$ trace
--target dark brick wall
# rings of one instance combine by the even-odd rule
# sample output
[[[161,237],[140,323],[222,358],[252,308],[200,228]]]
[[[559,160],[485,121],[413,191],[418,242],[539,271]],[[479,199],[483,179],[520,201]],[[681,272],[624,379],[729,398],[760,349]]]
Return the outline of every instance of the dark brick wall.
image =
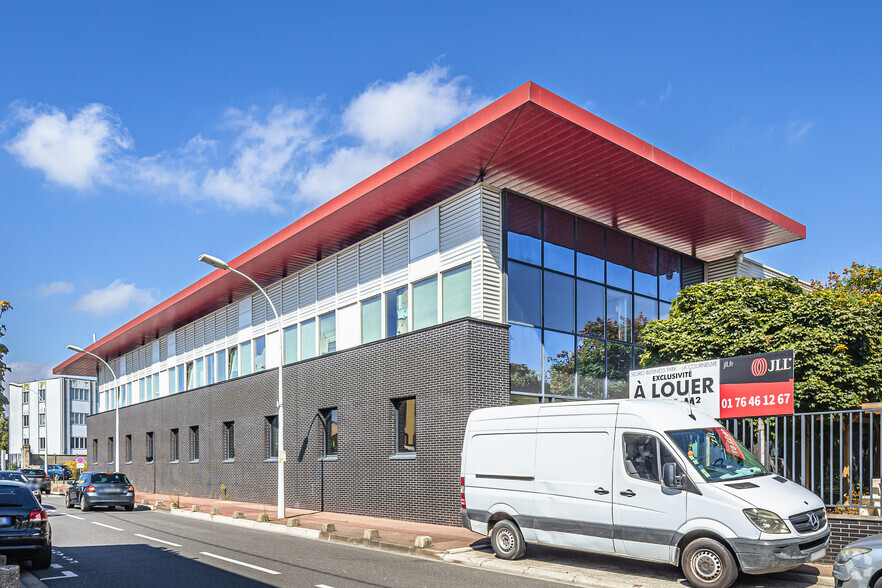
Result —
[[[848,544],[862,538],[882,533],[882,517],[874,516],[840,515],[828,514],[828,518],[831,529],[831,541],[825,557],[818,563],[832,564],[840,551]]]
[[[286,366],[283,370],[285,390],[286,505],[290,507],[317,509],[332,511],[455,525],[459,524],[459,464],[465,423],[472,409],[508,404],[508,326],[471,319],[464,319]],[[133,435],[133,463],[120,466],[139,490],[170,494],[219,497],[224,483],[230,499],[275,505],[277,462],[266,461],[265,417],[276,414],[277,370],[271,370],[120,409],[120,455],[125,458],[125,435]],[[395,451],[395,415],[393,399],[416,397],[416,459],[390,460]],[[108,412],[88,417],[89,469],[108,468],[107,438],[113,436],[114,412]],[[337,461],[322,461],[322,425],[313,418],[321,408],[338,408],[339,432]],[[223,422],[235,421],[235,461],[223,463]],[[189,463],[189,427],[199,425],[201,452],[198,463]],[[179,463],[170,463],[170,430],[179,428]],[[155,432],[154,463],[145,463],[147,431]],[[94,465],[92,439],[98,439],[98,465]]]

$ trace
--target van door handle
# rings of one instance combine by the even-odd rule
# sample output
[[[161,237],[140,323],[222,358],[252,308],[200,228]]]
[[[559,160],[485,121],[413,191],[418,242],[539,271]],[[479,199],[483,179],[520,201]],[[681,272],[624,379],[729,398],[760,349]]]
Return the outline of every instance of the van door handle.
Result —
[[[637,494],[630,489],[628,489],[628,490],[620,492],[620,495],[631,498]]]
[[[611,493],[601,487],[598,487],[594,492],[599,495],[605,495]]]

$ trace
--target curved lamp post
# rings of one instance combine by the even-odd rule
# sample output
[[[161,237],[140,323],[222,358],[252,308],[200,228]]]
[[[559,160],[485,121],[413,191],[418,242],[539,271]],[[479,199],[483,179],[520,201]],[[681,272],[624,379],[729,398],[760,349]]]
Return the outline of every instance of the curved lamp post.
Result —
[[[119,392],[120,388],[117,384],[116,389],[115,416],[114,457],[115,468],[120,472],[119,449],[119,407],[120,403]],[[73,345],[68,345],[67,348],[72,351],[89,355],[101,361],[110,371],[113,377],[113,381],[118,384],[116,374],[110,365],[102,358],[95,354]]]
[[[231,271],[243,277],[253,284],[265,297],[273,311],[276,318],[279,337],[278,395],[277,407],[278,411],[278,469],[277,492],[277,518],[281,519],[285,518],[284,491],[284,468],[285,458],[283,438],[284,434],[283,403],[283,386],[282,367],[284,363],[283,333],[280,316],[267,292],[253,279],[239,270],[231,267],[225,262],[211,255],[201,254],[198,259],[202,262],[212,266],[218,269]]]

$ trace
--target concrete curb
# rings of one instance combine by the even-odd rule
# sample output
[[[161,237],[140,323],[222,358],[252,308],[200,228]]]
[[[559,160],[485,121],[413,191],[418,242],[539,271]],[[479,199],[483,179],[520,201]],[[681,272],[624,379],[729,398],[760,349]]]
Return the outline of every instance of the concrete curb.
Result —
[[[22,569],[20,567],[20,586],[27,588],[47,588],[47,585],[45,584],[28,570]]]
[[[187,511],[179,509],[171,509],[167,511],[170,515],[191,518],[245,528],[313,539],[319,539],[322,533],[317,530],[306,529],[301,527],[290,527],[269,523],[261,522],[245,519],[235,519],[231,517],[219,515],[212,515],[207,513]]]

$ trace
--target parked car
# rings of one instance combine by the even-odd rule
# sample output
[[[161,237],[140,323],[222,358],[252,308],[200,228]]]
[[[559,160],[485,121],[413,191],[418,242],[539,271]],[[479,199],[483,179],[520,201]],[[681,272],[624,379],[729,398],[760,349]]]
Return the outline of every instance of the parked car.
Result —
[[[51,532],[48,514],[36,500],[33,493],[27,486],[15,481],[0,481],[0,553],[14,560],[30,560],[34,569],[45,569],[50,567],[52,559]]]
[[[129,511],[134,510],[135,491],[133,486],[123,473],[107,473],[85,472],[77,482],[69,487],[66,494],[66,508],[72,508],[77,505],[83,511],[87,511],[96,506],[105,506],[109,508],[120,506]]]
[[[30,479],[38,481],[42,492],[48,495],[51,491],[51,481],[45,470],[38,468],[21,468],[21,473]]]
[[[833,567],[833,575],[835,579],[837,588],[882,588],[882,534],[864,538],[849,544],[838,555]]]
[[[46,470],[51,479],[57,481],[70,479],[72,476],[72,471],[67,465],[61,465],[51,464],[47,466]]]
[[[40,504],[42,503],[42,494],[39,481],[29,479],[18,471],[5,470],[7,471],[0,471],[0,480],[18,482],[27,486],[33,493],[35,497]]]
[[[686,403],[663,400],[623,400],[501,407],[476,410],[469,416],[462,453],[461,500],[463,526],[489,536],[496,555],[506,560],[523,557],[528,542],[612,554],[679,565],[690,584],[703,588],[727,588],[737,579],[739,571],[754,574],[787,570],[824,556],[831,537],[823,502],[812,492],[782,477],[770,474],[720,423]]]

